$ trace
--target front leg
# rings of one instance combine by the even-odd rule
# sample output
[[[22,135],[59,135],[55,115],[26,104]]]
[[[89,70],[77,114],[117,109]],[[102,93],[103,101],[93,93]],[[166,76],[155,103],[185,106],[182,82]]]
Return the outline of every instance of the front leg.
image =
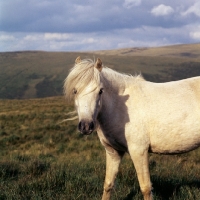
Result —
[[[139,147],[133,147],[129,149],[130,153],[130,155],[134,164],[137,174],[137,175],[139,182],[140,188],[143,194],[144,200],[151,200],[153,199],[151,189],[152,191],[152,187],[150,179],[149,167],[148,154],[148,150],[144,149],[143,149],[138,146]]]
[[[111,191],[114,185],[114,183],[117,173],[118,173],[119,165],[124,154],[123,152],[119,152],[110,147],[108,148],[106,148],[106,173],[104,185],[104,189],[103,193],[102,200],[108,200],[110,199]]]

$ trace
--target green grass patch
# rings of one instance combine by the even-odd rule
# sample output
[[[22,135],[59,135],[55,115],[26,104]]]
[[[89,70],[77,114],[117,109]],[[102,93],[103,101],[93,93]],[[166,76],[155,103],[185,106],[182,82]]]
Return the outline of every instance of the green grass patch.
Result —
[[[97,200],[101,198],[105,173],[105,150],[101,145],[95,133],[87,137],[80,135],[77,131],[77,121],[59,123],[66,118],[66,114],[74,108],[66,104],[63,97],[50,98],[26,100],[0,100],[0,106],[1,110],[0,117],[0,200],[15,199],[28,199],[35,200],[42,199],[70,200],[75,199],[86,200]],[[149,154],[151,178],[153,185],[154,200],[193,200],[200,199],[200,150],[196,150],[186,154],[169,156]],[[138,183],[136,173],[131,160],[127,154],[122,162],[112,195],[112,200],[120,199],[129,200],[133,199],[142,200],[142,195]]]

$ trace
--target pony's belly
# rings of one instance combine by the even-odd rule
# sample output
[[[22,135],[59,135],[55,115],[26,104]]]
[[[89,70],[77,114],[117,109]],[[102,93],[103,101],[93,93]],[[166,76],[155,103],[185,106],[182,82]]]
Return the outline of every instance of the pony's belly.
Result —
[[[198,115],[198,113],[193,112],[189,113],[183,108],[179,114],[172,114],[168,119],[166,114],[165,116],[167,117],[161,117],[157,119],[157,123],[150,127],[150,151],[157,153],[162,153],[171,154],[182,153],[187,152],[199,147],[200,145],[200,119]]]
[[[169,154],[175,154],[187,152],[195,149],[199,147],[200,145],[200,134],[198,138],[195,134],[195,138],[194,136],[193,138],[191,134],[190,137],[171,137],[169,138],[165,137],[164,136],[162,140],[152,141],[150,145],[149,151],[154,153]]]

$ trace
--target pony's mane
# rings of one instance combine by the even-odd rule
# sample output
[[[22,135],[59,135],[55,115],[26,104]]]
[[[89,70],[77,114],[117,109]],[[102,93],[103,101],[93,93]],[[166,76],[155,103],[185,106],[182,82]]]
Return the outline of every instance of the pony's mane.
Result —
[[[95,62],[93,60],[89,59],[85,59],[80,62],[74,65],[75,66],[71,69],[69,74],[65,80],[64,85],[64,93],[67,99],[69,100],[73,99],[73,91],[75,88],[80,92],[91,82],[98,84],[100,83],[99,71],[95,68],[94,67]]]
[[[95,63],[93,60],[89,59],[85,59],[80,62],[74,65],[75,66],[71,69],[69,74],[65,80],[64,85],[64,93],[65,95],[68,100],[72,100],[74,95],[73,94],[74,89],[78,90],[78,92],[79,92],[83,91],[86,86],[90,83],[92,82],[97,85],[100,85],[101,82],[107,86],[111,86],[113,90],[117,89],[118,90],[124,90],[126,86],[133,82],[133,76],[125,74],[120,73],[104,66],[101,72],[99,72],[99,70],[94,67]],[[139,75],[134,77],[136,79],[144,79]]]

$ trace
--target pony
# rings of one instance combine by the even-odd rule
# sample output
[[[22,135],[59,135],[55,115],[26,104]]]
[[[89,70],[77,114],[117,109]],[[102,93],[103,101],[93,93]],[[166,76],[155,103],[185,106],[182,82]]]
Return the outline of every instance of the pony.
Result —
[[[125,153],[129,154],[135,167],[140,187],[144,200],[152,200],[152,186],[150,178],[148,152],[163,154],[176,154],[190,151],[200,146],[200,77],[195,77],[182,80],[163,83],[155,83],[147,81],[140,75],[134,76],[120,73],[104,66],[99,58],[95,61],[78,57],[75,61],[74,67],[72,68],[64,82],[64,92],[67,99],[74,101],[79,120],[78,127],[79,131],[84,135],[88,135],[96,130],[100,140],[106,151],[106,172],[102,200],[109,200],[114,183],[115,178],[118,172],[119,165]]]

